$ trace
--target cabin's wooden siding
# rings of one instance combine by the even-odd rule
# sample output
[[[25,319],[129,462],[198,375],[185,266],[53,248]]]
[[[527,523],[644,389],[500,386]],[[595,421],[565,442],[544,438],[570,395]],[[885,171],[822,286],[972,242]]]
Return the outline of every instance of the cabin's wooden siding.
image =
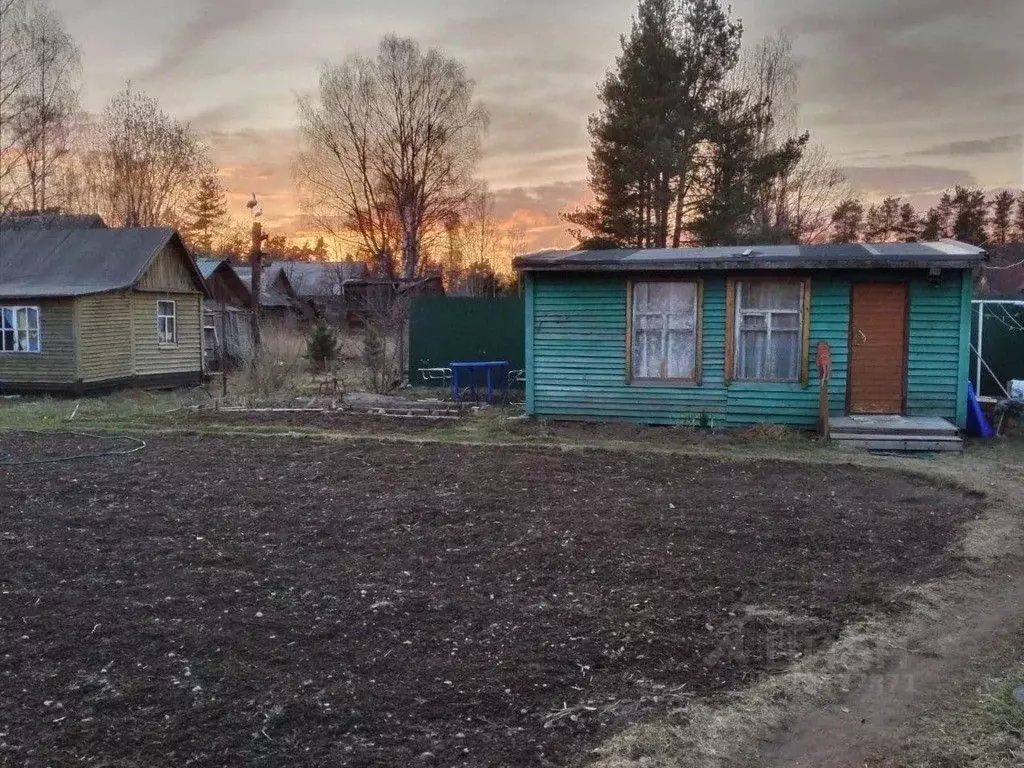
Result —
[[[172,242],[160,252],[140,279],[137,287],[139,291],[176,292],[185,293],[199,290],[197,286],[193,275],[186,265],[186,260],[192,258]]]
[[[76,300],[79,358],[79,378],[85,383],[130,377],[132,373],[131,293],[124,292],[82,297]]]
[[[134,352],[134,376],[146,376],[203,371],[202,312],[201,294],[196,293],[161,293],[140,291],[132,294],[132,305]],[[157,305],[158,301],[174,301],[176,305],[177,342],[172,345],[159,345],[157,331]]]
[[[818,342],[825,339],[832,349],[833,371],[830,387],[830,413],[841,416],[845,411],[847,375],[851,280],[871,279],[871,274],[811,273],[810,340],[810,374],[808,387],[795,383],[725,382],[726,279],[722,273],[704,274],[703,349],[702,381],[697,384],[628,384],[626,380],[626,277],[530,274],[527,281],[527,410],[540,417],[624,419],[648,423],[681,424],[711,423],[728,426],[773,423],[812,428],[816,423],[819,399],[818,371],[813,356]],[[957,418],[958,376],[960,361],[961,274],[952,272],[937,289],[928,285],[923,276],[879,275],[878,280],[909,279],[911,304],[907,414]]]
[[[76,356],[74,322],[74,304],[72,299],[0,299],[0,306],[36,306],[40,307],[41,353],[14,353],[0,352],[0,392],[5,386],[23,384],[70,384],[76,379]]]
[[[920,279],[910,283],[909,352],[907,390],[907,416],[938,416],[962,424],[959,411],[961,397],[966,398],[966,377],[960,377],[962,310],[963,280],[971,281],[970,273],[952,272],[945,274],[940,284],[935,287]],[[969,309],[970,294],[968,290],[967,299]],[[966,326],[969,334],[969,317]]]

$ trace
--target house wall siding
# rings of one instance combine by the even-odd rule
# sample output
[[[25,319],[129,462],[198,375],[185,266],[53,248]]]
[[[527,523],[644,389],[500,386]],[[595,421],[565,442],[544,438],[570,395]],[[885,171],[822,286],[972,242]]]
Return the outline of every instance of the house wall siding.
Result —
[[[185,260],[192,258],[188,254],[172,242],[160,252],[140,279],[137,285],[139,291],[192,292],[198,290],[192,273],[186,266]]]
[[[921,276],[826,273],[811,274],[810,338],[811,356],[809,384],[791,383],[725,382],[726,279],[724,274],[704,274],[703,352],[702,383],[665,386],[626,383],[626,277],[531,274],[527,282],[527,411],[541,417],[620,419],[663,424],[693,424],[710,421],[723,427],[770,423],[809,428],[816,425],[820,393],[813,353],[819,340],[827,340],[832,350],[833,373],[830,385],[830,412],[836,416],[845,413],[851,282],[855,280],[910,280],[911,292],[907,413],[957,419],[957,406],[962,276],[958,271],[946,276],[939,287],[931,287]]]
[[[76,300],[79,347],[79,377],[86,383],[126,377],[132,375],[131,293],[124,292],[82,297]]]
[[[72,299],[0,299],[0,305],[36,306],[40,307],[41,343],[41,353],[0,353],[0,391],[6,386],[27,383],[56,384],[69,383],[75,381],[77,370],[74,319],[74,303]]]
[[[161,293],[140,291],[132,294],[133,340],[134,375],[139,376],[193,372],[201,372],[203,368],[202,319],[202,304],[201,295],[197,293]],[[162,345],[158,343],[157,330],[157,305],[159,301],[175,301],[177,343],[172,345]]]
[[[911,282],[910,289],[909,355],[907,391],[907,416],[939,416],[952,420],[957,418],[957,407],[962,384],[958,375],[961,351],[960,342],[961,316],[962,274],[950,275],[937,286],[931,286],[922,280]]]

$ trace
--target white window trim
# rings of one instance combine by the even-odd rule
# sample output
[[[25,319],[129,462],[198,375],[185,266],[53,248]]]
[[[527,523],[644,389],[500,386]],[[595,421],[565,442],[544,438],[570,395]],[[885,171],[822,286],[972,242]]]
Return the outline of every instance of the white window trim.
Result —
[[[7,331],[14,331],[16,342],[19,332],[31,333],[34,329],[38,339],[38,350],[2,350],[2,336],[0,336],[0,354],[7,355],[21,354],[30,355],[42,354],[43,350],[42,314],[40,306],[36,305],[0,305],[0,327],[3,322],[2,316],[4,311],[10,311],[14,317],[14,326],[9,328],[3,327]],[[17,324],[18,313],[23,310],[31,310],[35,312],[37,322],[35,328],[20,329]]]
[[[701,323],[703,286],[700,280],[688,279],[690,280],[632,280],[629,285],[628,300],[629,325],[628,329],[629,341],[627,365],[629,383],[645,384],[698,383],[701,375],[702,333]],[[661,282],[686,284],[694,286],[694,308],[691,318],[692,324],[689,328],[676,330],[691,330],[694,335],[694,359],[693,368],[689,376],[639,376],[635,371],[633,358],[638,326],[638,316],[636,300],[636,285]],[[667,336],[669,332],[668,313],[662,313],[665,318],[663,330],[663,349],[668,349]]]
[[[162,300],[157,300],[156,308],[157,328],[157,340],[160,347],[172,347],[177,346],[178,342],[176,311],[176,301],[172,300]],[[165,341],[160,339],[160,320],[170,318],[173,322],[173,336],[171,341]],[[161,304],[170,304],[173,312],[169,315],[161,312]]]
[[[803,280],[799,281],[800,295],[796,310],[780,309],[763,309],[743,310],[743,285],[753,283],[783,284],[796,281],[763,279],[749,280],[736,280],[735,291],[735,313],[734,322],[732,379],[739,382],[790,383],[801,383],[802,377],[803,360],[804,314],[803,308],[806,300],[807,282]],[[798,321],[796,329],[788,328],[778,332],[797,333],[800,357],[795,378],[741,377],[739,360],[744,318],[749,316],[764,317],[766,322],[767,344],[770,349],[773,329],[773,319],[775,315],[797,316]]]

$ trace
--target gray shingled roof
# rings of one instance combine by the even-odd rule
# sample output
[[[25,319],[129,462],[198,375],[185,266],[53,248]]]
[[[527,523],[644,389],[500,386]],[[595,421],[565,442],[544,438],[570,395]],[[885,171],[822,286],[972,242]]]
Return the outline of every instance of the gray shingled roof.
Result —
[[[102,217],[96,214],[35,213],[9,215],[0,219],[0,230],[29,229],[81,229],[106,228],[107,226]]]
[[[227,259],[211,259],[201,258],[196,260],[198,268],[204,279],[209,279],[219,266],[224,263]]]
[[[168,228],[96,229],[21,229],[0,231],[0,296],[22,298],[71,297],[127,289],[133,287],[163,248],[175,241],[184,249],[175,230]],[[199,286],[205,291],[205,284],[194,262],[189,257],[188,262]]]
[[[278,272],[283,271],[288,279],[296,295],[302,298],[317,298],[339,296],[341,292],[341,283],[345,280],[366,276],[366,265],[360,262],[307,262],[279,261],[267,265],[267,274],[272,283]]]
[[[261,306],[275,308],[295,308],[292,300],[285,294],[272,287],[274,276],[265,266],[262,278],[260,301]],[[252,271],[251,267],[234,266],[235,272],[250,291],[252,287]]]
[[[986,255],[982,249],[958,241],[945,240],[937,242],[870,244],[859,243],[841,244],[745,246],[677,249],[626,249],[541,252],[516,258],[513,266],[522,271],[550,271],[565,272],[588,271],[674,271],[750,269],[780,270],[805,269],[894,269],[939,267],[954,268],[970,268],[981,263]]]

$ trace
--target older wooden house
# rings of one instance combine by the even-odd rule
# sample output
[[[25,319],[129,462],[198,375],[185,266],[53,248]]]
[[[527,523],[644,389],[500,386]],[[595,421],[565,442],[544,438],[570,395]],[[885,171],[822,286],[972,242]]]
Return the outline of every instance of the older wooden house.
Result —
[[[124,229],[14,229],[0,231],[0,391],[83,393],[125,386],[170,387],[199,383],[203,375],[203,302],[208,289],[196,265],[175,230],[154,228]]]
[[[549,252],[522,257],[515,264],[524,276],[526,309],[526,393],[528,414],[546,417],[629,420],[650,423],[736,426],[768,423],[812,428],[819,417],[819,345],[825,343],[831,372],[829,405],[834,424],[898,424],[910,429],[908,418],[922,417],[945,433],[966,422],[970,319],[973,273],[985,256],[980,249],[950,240],[936,243],[855,244]]]
[[[197,265],[207,285],[209,296],[204,305],[204,354],[208,370],[219,370],[221,366],[238,366],[251,358],[253,347],[250,319],[251,315],[252,295],[249,283],[242,281],[230,259],[197,259]]]

